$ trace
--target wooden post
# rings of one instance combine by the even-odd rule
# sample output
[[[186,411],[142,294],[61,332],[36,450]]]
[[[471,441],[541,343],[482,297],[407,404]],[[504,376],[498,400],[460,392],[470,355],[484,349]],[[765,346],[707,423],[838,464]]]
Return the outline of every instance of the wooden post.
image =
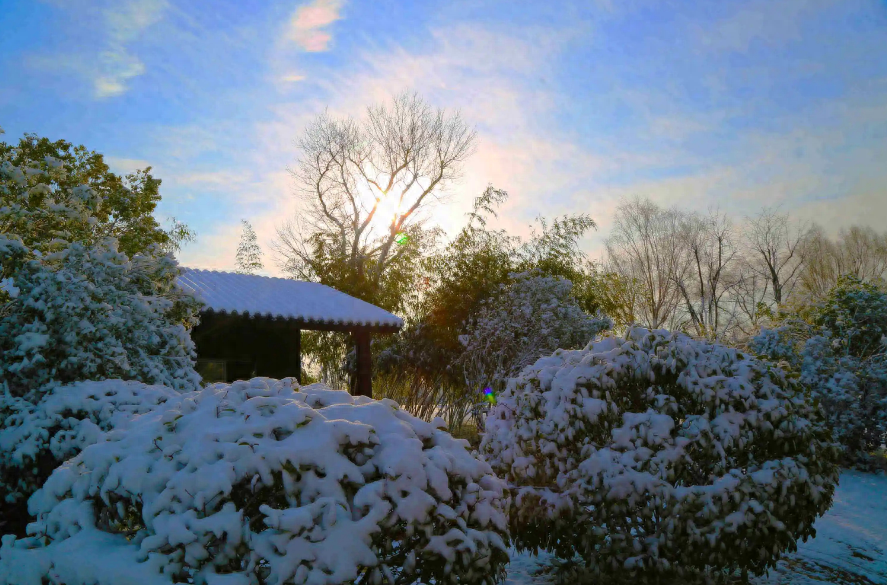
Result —
[[[301,372],[301,329],[296,329],[294,334],[295,338],[295,357],[294,355],[295,363],[295,367],[293,368],[295,371],[295,377],[301,386],[302,381]]]
[[[370,349],[370,333],[365,330],[359,330],[354,333],[356,342],[357,358],[357,383],[356,394],[369,397],[372,397],[371,379],[372,375],[372,359]]]

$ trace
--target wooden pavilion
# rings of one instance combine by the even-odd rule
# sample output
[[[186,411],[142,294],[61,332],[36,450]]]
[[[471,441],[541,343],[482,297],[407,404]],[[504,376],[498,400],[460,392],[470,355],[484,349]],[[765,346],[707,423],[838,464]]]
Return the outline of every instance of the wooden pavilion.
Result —
[[[287,279],[196,269],[186,269],[177,281],[180,287],[192,293],[204,303],[199,324],[190,332],[198,353],[198,370],[206,381],[231,381],[259,376],[276,378],[295,377],[301,381],[301,330],[350,332],[357,343],[357,374],[351,385],[353,394],[372,396],[370,339],[372,334],[387,334],[395,332],[403,326],[403,320],[376,306],[321,284]]]

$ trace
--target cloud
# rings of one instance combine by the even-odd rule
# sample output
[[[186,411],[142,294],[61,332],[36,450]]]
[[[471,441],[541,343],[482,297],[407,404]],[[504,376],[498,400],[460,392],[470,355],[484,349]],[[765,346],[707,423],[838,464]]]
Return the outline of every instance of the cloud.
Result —
[[[139,59],[130,54],[122,47],[117,47],[111,50],[103,52],[99,57],[100,68],[96,71],[93,81],[94,95],[98,98],[105,98],[120,95],[126,92],[128,88],[127,83],[130,79],[142,75],[145,71],[145,66]]]
[[[49,71],[71,71],[89,81],[93,96],[99,100],[121,95],[128,91],[130,81],[146,72],[145,65],[132,49],[132,45],[142,39],[147,29],[160,21],[168,7],[168,0],[108,0],[98,5],[71,0],[67,2],[51,2],[54,6],[67,12],[66,17],[77,32],[92,41],[93,49],[83,49],[56,54],[29,55],[25,60],[29,66]]]
[[[94,73],[93,83],[95,96],[100,99],[124,94],[128,89],[127,83],[132,79],[145,73],[145,67],[141,60],[128,50],[128,44],[136,40],[152,25],[160,20],[167,5],[167,0],[130,0],[116,3],[103,11],[108,40],[107,47],[99,56],[98,67]]]
[[[299,156],[293,144],[316,114],[328,107],[331,115],[361,117],[368,105],[403,90],[416,90],[432,104],[460,110],[463,118],[478,129],[478,150],[465,166],[462,180],[450,190],[450,201],[434,211],[434,220],[452,234],[461,226],[472,199],[490,182],[512,195],[495,225],[525,236],[534,217],[589,212],[601,228],[582,244],[596,258],[600,253],[618,203],[627,196],[648,196],[658,203],[702,211],[715,204],[738,220],[763,206],[778,204],[804,218],[825,218],[834,229],[856,223],[875,225],[886,212],[883,192],[887,171],[878,161],[887,158],[887,147],[872,148],[873,137],[887,129],[887,79],[870,76],[865,85],[848,78],[846,88],[780,101],[778,72],[797,66],[796,59],[771,59],[749,64],[756,69],[726,69],[749,79],[724,79],[716,75],[720,63],[703,59],[691,69],[669,69],[670,62],[689,60],[706,41],[695,37],[673,54],[647,53],[635,60],[580,57],[594,89],[576,96],[555,81],[557,71],[575,73],[569,61],[578,39],[600,38],[574,25],[499,28],[466,22],[432,27],[419,49],[374,39],[361,43],[344,66],[315,75],[308,63],[294,71],[290,63],[274,71],[273,81],[304,82],[283,101],[271,103],[251,128],[216,128],[209,135],[195,128],[169,133],[168,155],[199,158],[211,150],[214,158],[237,153],[236,168],[217,173],[204,167],[166,176],[165,189],[178,181],[182,189],[205,190],[203,203],[214,218],[200,234],[199,244],[183,252],[183,263],[232,269],[241,216],[251,220],[266,251],[266,268],[275,273],[268,246],[276,227],[300,209],[292,191],[292,180],[283,170]],[[742,39],[738,30],[724,46],[725,51],[742,50],[766,32],[757,29]],[[336,18],[309,14],[303,22],[305,30],[321,30]],[[708,94],[694,95],[693,77],[703,84],[707,75],[722,86]],[[832,75],[831,69],[802,75]],[[791,4],[786,13],[797,14],[797,4]],[[846,49],[838,45],[835,60]],[[224,204],[224,220],[216,210]]]
[[[291,18],[287,33],[287,38],[295,43],[305,51],[310,52],[320,52],[327,51],[332,38],[331,34],[324,29],[341,18],[342,0],[314,0],[313,2],[298,7]]]
[[[153,166],[149,161],[141,159],[134,159],[109,156],[105,156],[104,159],[105,163],[110,167],[112,171],[120,175],[128,174],[138,170]]]
[[[771,48],[776,47],[788,42],[801,40],[803,33],[802,23],[811,16],[821,14],[823,10],[848,1],[845,0],[752,0],[741,4],[738,9],[726,17],[696,28],[703,45],[710,49],[726,51],[746,52],[755,45],[764,44]]]

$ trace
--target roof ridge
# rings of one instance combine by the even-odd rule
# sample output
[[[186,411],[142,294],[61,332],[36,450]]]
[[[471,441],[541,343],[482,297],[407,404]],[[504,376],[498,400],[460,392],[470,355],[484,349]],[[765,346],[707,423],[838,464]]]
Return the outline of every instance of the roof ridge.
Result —
[[[221,274],[261,278],[275,280],[289,281],[316,284],[330,288],[333,288],[318,282],[277,276],[269,276],[257,274],[247,274],[234,271],[196,268],[193,268],[185,266],[180,266],[184,270],[189,271]]]

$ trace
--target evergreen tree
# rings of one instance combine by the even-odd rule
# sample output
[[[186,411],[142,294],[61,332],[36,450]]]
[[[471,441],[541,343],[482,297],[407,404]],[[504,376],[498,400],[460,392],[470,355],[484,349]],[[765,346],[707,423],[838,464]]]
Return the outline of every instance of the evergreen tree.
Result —
[[[99,174],[86,173],[77,156],[88,154],[76,148],[76,156],[34,155],[29,149],[62,146],[28,138],[17,150],[0,143],[0,443],[4,454],[0,459],[0,521],[8,531],[24,535],[28,520],[25,502],[77,445],[89,440],[103,423],[98,417],[76,432],[70,423],[50,417],[46,408],[51,395],[59,397],[55,404],[66,401],[65,390],[72,383],[113,379],[165,385],[170,392],[196,390],[201,379],[194,369],[194,346],[186,330],[195,324],[200,303],[174,284],[180,270],[171,252],[190,231],[179,223],[172,234],[159,229],[150,212],[159,197],[154,190],[160,182],[124,185],[102,165],[100,155],[90,154],[88,168]],[[30,436],[37,441],[26,448],[27,456],[9,455],[9,445]],[[57,411],[63,419],[84,415],[76,406],[63,406]],[[45,428],[61,430],[67,438],[49,442]],[[125,195],[140,209],[130,209],[121,202]]]
[[[255,274],[255,272],[263,268],[263,264],[261,259],[262,253],[261,249],[257,243],[257,237],[250,223],[246,220],[242,220],[243,231],[236,255],[237,272],[241,274]]]

